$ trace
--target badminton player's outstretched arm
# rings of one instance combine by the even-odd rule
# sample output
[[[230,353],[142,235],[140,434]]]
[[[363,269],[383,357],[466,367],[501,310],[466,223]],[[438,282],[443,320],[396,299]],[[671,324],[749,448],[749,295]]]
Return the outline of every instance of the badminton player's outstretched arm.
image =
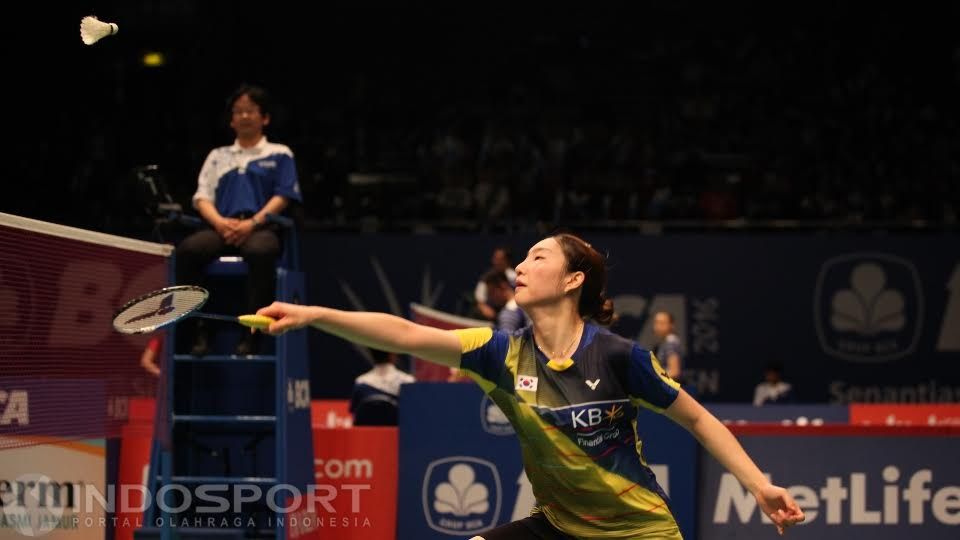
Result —
[[[782,536],[788,526],[804,521],[804,514],[792,497],[784,488],[772,485],[748,455],[730,431],[708,411],[682,389],[675,401],[666,409],[665,414],[693,434],[704,447],[754,495],[763,511],[771,518]]]
[[[344,311],[318,306],[306,306],[275,302],[269,306],[258,310],[257,315],[264,315],[277,319],[266,331],[274,336],[287,331],[310,326],[358,344],[383,351],[410,354],[429,361],[453,367],[460,367],[461,345],[459,338],[452,332],[417,324],[402,318],[385,313]]]

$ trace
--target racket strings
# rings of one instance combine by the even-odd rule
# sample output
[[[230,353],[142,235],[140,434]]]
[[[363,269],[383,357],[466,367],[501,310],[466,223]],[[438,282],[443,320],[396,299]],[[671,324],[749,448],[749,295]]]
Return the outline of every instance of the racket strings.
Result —
[[[207,298],[207,292],[200,287],[174,287],[158,291],[132,301],[122,308],[114,318],[114,326],[117,331],[130,334],[149,332],[161,326],[181,318],[202,306]]]

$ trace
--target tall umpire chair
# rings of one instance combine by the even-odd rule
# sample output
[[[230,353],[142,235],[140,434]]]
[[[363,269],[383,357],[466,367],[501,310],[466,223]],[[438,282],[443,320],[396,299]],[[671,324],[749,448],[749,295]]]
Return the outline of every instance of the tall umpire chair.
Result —
[[[167,333],[154,439],[147,488],[152,502],[145,511],[144,528],[137,530],[137,538],[287,538],[289,515],[275,512],[290,507],[290,489],[270,489],[276,486],[292,486],[304,496],[313,479],[313,451],[310,416],[310,395],[306,332],[292,332],[273,338],[274,346],[264,354],[240,357],[223,353],[227,339],[215,339],[213,354],[200,357],[176,354],[175,328]],[[266,221],[279,225],[283,238],[283,250],[276,273],[276,299],[301,304],[305,296],[304,275],[300,268],[299,247],[294,221],[287,217],[271,214]],[[207,280],[215,283],[206,310],[212,313],[239,313],[243,308],[232,301],[244,296],[227,292],[246,276],[247,266],[240,257],[222,257],[207,267]],[[202,484],[225,484],[227,491],[211,490],[211,494],[226,497],[232,506],[227,512],[201,514],[195,488]],[[235,492],[242,483],[244,498],[257,488],[262,493],[258,500],[247,502],[240,508],[232,508]],[[192,504],[187,505],[179,484],[191,493]],[[190,221],[186,216],[168,215],[166,219]],[[238,324],[229,330],[244,331]]]

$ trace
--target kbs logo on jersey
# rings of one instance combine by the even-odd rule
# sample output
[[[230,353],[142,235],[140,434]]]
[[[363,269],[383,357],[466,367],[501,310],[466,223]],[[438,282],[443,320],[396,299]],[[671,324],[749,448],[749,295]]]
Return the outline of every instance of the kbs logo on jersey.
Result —
[[[817,280],[814,303],[814,321],[822,349],[832,356],[854,362],[883,362],[895,360],[913,352],[919,340],[922,322],[923,295],[917,270],[912,263],[899,257],[881,253],[854,253],[833,258],[824,263]]]
[[[433,530],[449,535],[463,537],[484,531],[494,526],[498,522],[502,500],[502,491],[499,472],[494,464],[485,460],[469,456],[454,456],[433,461],[427,466],[423,483],[423,509],[427,523]]]
[[[621,430],[615,426],[625,417],[626,402],[608,402],[599,406],[579,407],[571,408],[568,412],[571,427],[576,431],[576,444],[588,452],[602,449],[605,441],[621,439]]]
[[[614,425],[625,416],[624,407],[624,403],[618,402],[611,402],[603,406],[579,407],[571,408],[568,412],[571,426],[575,429],[596,427],[601,426],[609,427]]]

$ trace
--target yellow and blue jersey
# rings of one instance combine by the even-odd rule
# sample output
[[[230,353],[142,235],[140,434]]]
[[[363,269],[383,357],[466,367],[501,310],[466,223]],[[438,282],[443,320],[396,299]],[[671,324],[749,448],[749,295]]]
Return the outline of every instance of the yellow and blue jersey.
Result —
[[[462,352],[460,369],[477,382],[510,420],[520,440],[525,469],[538,503],[532,512],[542,512],[554,526],[570,536],[590,538],[640,538],[681,539],[681,535],[665,495],[645,461],[636,428],[637,409],[642,406],[660,412],[674,402],[680,386],[668,377],[652,353],[627,340],[595,325],[586,324],[580,344],[565,369],[555,368],[534,344],[530,327],[510,334],[484,328],[457,330]]]

